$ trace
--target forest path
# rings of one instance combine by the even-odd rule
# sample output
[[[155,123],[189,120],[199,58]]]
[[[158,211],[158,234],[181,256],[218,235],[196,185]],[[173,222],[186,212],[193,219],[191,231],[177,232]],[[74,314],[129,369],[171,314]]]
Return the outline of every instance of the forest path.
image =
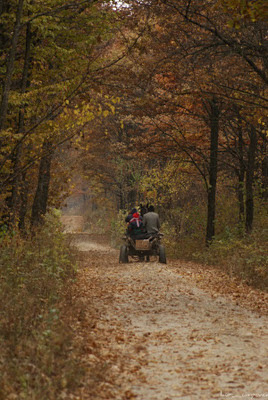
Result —
[[[156,260],[148,263],[135,261],[120,265],[118,261],[119,252],[112,249],[104,243],[98,243],[85,236],[76,236],[75,243],[80,255],[81,265],[78,274],[79,295],[84,305],[88,320],[92,320],[92,309],[94,309],[95,321],[90,331],[96,345],[100,350],[99,355],[93,355],[94,351],[89,345],[85,350],[84,359],[91,365],[97,362],[106,362],[107,375],[99,390],[98,399],[115,400],[135,399],[140,400],[187,400],[245,398],[268,398],[268,318],[264,313],[263,306],[267,300],[267,295],[242,286],[238,288],[231,287],[230,291],[234,296],[235,301],[220,293],[223,284],[215,291],[200,289],[200,266],[179,261],[170,261],[167,265],[159,264]],[[249,304],[254,304],[261,312],[251,311],[239,305],[237,299],[244,297],[253,299]],[[223,279],[222,275],[208,271],[209,278],[208,285],[215,286]],[[88,330],[76,327],[77,335],[87,340]],[[85,388],[81,399],[88,398]],[[228,285],[235,285],[231,279]]]

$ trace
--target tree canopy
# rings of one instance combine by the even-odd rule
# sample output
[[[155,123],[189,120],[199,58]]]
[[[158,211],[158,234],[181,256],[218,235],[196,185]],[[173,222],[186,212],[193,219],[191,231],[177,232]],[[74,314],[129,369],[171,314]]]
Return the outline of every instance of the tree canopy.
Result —
[[[199,203],[192,191],[197,190],[207,208],[206,242],[210,243],[215,235],[218,193],[230,190],[237,198],[237,221],[244,221],[246,231],[251,233],[254,216],[254,195],[266,197],[267,173],[266,143],[267,139],[267,12],[265,1],[220,0],[216,1],[152,0],[148,2],[128,1],[121,3],[94,1],[65,2],[53,0],[42,2],[10,1],[1,2],[1,85],[0,152],[2,216],[7,223],[25,226],[25,217],[33,226],[39,223],[48,206],[60,204],[74,176],[80,171],[97,199],[101,198],[113,207],[124,209],[142,201],[152,201],[164,210],[168,202],[170,209],[183,209],[183,203],[188,197],[192,208]]]

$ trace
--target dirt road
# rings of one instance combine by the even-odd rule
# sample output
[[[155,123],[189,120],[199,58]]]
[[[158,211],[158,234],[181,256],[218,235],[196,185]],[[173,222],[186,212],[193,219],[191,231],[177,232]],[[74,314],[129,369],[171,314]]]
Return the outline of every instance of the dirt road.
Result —
[[[91,366],[104,361],[107,368],[106,378],[100,385],[97,398],[109,400],[113,399],[120,400],[134,399],[141,400],[176,400],[245,399],[268,398],[268,318],[263,311],[264,307],[259,307],[261,312],[252,311],[238,304],[236,295],[233,300],[221,294],[222,286],[215,291],[201,289],[199,283],[201,279],[194,266],[177,261],[170,262],[166,265],[160,264],[156,260],[149,263],[132,262],[125,264],[118,264],[118,252],[103,244],[93,242],[82,236],[75,241],[80,253],[82,261],[78,279],[79,293],[90,321],[94,309],[95,321],[90,330],[91,339],[100,350],[97,355],[91,346],[85,349],[84,359]],[[267,300],[267,296],[251,289],[241,287],[236,289],[236,293],[257,299],[262,306]],[[76,325],[77,335],[86,339],[88,330]],[[210,272],[209,284],[217,286],[217,273]],[[86,388],[81,393],[83,400],[88,398]]]

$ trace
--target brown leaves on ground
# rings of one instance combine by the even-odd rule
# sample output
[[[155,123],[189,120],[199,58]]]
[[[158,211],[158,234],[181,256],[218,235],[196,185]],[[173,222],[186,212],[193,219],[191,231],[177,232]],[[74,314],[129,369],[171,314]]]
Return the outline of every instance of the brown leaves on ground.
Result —
[[[229,387],[233,394],[245,392],[245,382],[256,382],[265,369],[265,362],[256,360],[253,356],[236,350],[236,340],[240,341],[242,348],[255,345],[255,340],[260,341],[263,334],[261,324],[255,327],[249,322],[243,320],[245,313],[239,310],[236,305],[257,312],[260,316],[267,313],[267,294],[252,288],[225,274],[216,268],[175,260],[169,261],[167,266],[156,263],[141,263],[133,262],[128,265],[118,263],[118,252],[97,243],[85,243],[84,238],[80,244],[78,278],[72,289],[72,309],[67,317],[74,333],[77,355],[84,370],[84,376],[79,387],[70,398],[88,400],[127,400],[150,397],[153,392],[157,399],[177,399],[170,393],[163,393],[167,381],[174,392],[178,391],[183,396],[196,396],[198,389],[201,398],[218,398],[222,387],[218,382],[221,378],[223,387]],[[195,288],[199,288],[210,295],[206,296]],[[230,305],[224,303],[224,297],[231,301]],[[240,330],[239,337],[233,334]],[[219,315],[214,311],[219,309]]]
[[[268,315],[268,294],[260,290],[251,287],[245,283],[241,282],[238,278],[232,277],[227,274],[216,267],[198,264],[192,262],[175,260],[170,260],[168,266],[170,268],[176,271],[186,279],[195,285],[208,293],[213,297],[222,296],[232,300],[235,304],[246,308],[252,311],[255,311],[263,315]]]
[[[135,397],[130,388],[126,383],[125,361],[117,350],[128,338],[126,334],[122,333],[120,325],[116,320],[110,321],[106,319],[106,307],[112,307],[113,301],[113,292],[107,291],[107,287],[101,279],[101,271],[100,267],[103,261],[103,254],[99,252],[99,248],[96,244],[96,251],[87,251],[80,254],[80,261],[79,265],[78,278],[72,289],[72,298],[73,308],[68,317],[73,330],[77,350],[77,354],[83,367],[85,375],[81,383],[80,387],[73,396],[74,399],[93,400],[107,400],[118,399],[118,391],[120,391],[120,399],[129,400]],[[118,258],[111,257],[111,264],[107,268],[114,268],[113,261]],[[107,263],[107,254],[105,260]]]

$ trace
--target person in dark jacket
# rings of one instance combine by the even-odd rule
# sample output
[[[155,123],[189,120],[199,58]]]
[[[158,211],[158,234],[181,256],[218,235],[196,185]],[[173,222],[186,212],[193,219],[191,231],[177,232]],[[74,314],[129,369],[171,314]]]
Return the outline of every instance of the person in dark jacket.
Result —
[[[128,235],[129,233],[131,237],[135,237],[143,234],[144,230],[143,229],[143,224],[142,219],[139,214],[137,212],[133,214],[133,216],[128,225]]]
[[[150,206],[148,209],[148,211],[143,217],[143,227],[148,234],[151,234],[158,233],[160,228],[160,221],[159,216],[154,210],[154,206]]]
[[[128,223],[129,223],[132,218],[133,218],[133,214],[138,212],[136,208],[133,208],[130,212],[125,219],[125,222]]]

